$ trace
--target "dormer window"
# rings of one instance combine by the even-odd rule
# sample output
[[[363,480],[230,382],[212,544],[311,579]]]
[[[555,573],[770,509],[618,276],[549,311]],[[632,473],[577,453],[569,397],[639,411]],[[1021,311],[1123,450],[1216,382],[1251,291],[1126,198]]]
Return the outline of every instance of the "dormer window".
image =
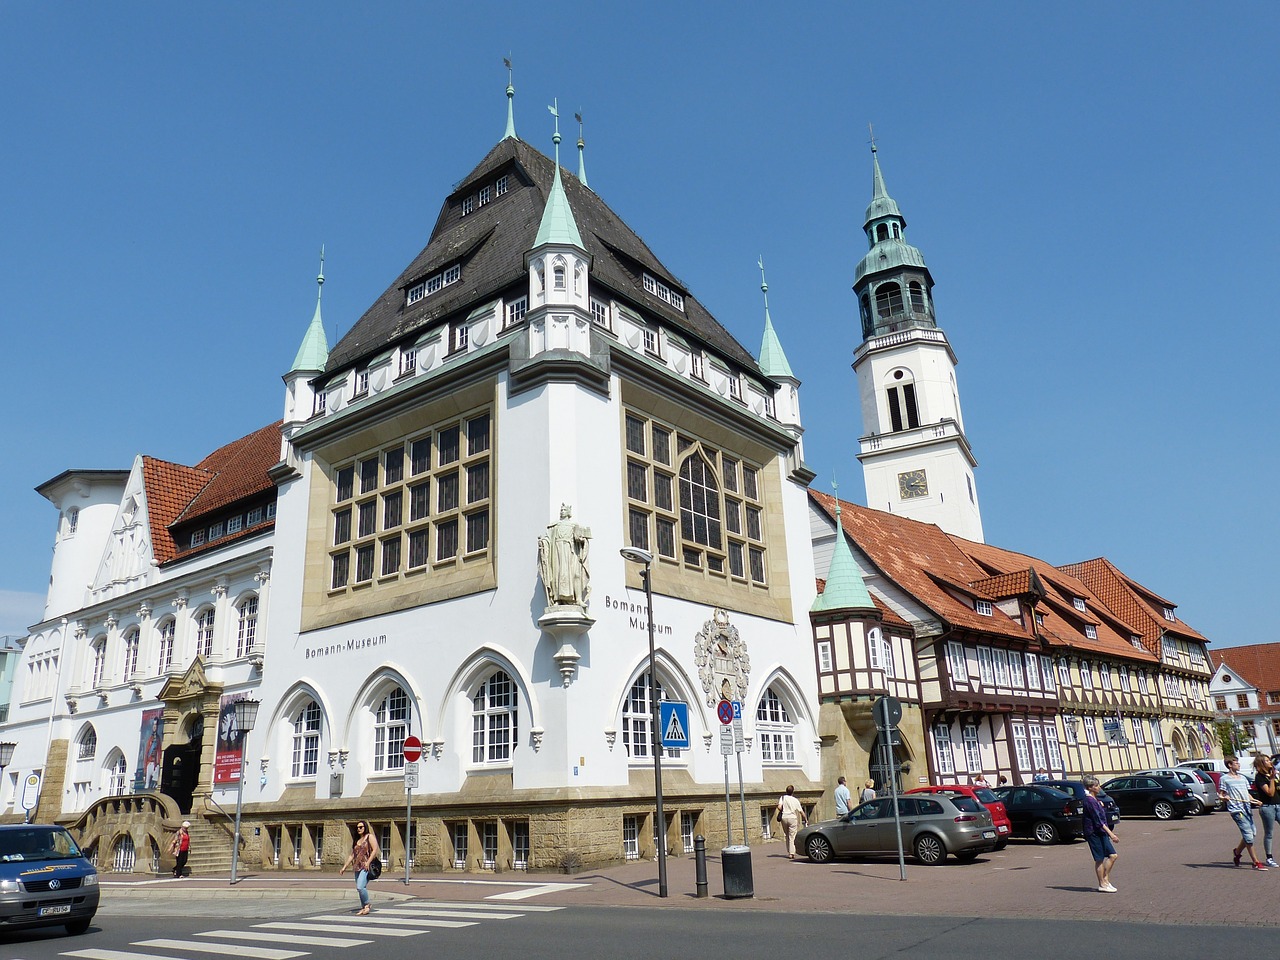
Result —
[[[742,401],[742,385],[740,377],[731,373],[728,378],[728,390],[730,398],[738,401]]]
[[[462,199],[461,208],[461,213],[464,217],[470,214],[474,211],[475,198],[474,195],[470,195]]]
[[[408,305],[412,305],[426,296],[434,293],[446,286],[458,282],[460,278],[460,265],[454,264],[442,271],[414,285],[408,290],[406,299]]]
[[[356,371],[354,394],[360,396],[368,393],[369,389],[369,373],[367,369]]]
[[[643,345],[645,352],[656,356],[659,355],[658,346],[658,339],[656,330],[650,327],[644,327],[642,331]]]
[[[211,542],[219,539],[224,536],[224,523],[220,521],[211,525],[208,530],[208,540]]]
[[[977,600],[975,606],[976,611],[979,615],[986,616],[993,616],[993,608],[991,602],[986,600]]]
[[[670,304],[677,309],[683,311],[684,307],[683,297],[665,284],[646,272],[643,276],[644,289],[649,293]]]
[[[691,353],[690,375],[694,378],[705,382],[704,356],[701,351],[695,349]]]
[[[1176,622],[1176,616],[1173,607],[1164,607],[1163,611],[1163,615],[1165,619],[1171,622]]]
[[[314,400],[314,415],[323,415],[327,409],[327,392],[321,390],[316,393]]]
[[[401,376],[411,375],[417,373],[417,364],[416,347],[408,347],[401,350],[401,365],[400,372]]]
[[[192,531],[190,539],[190,546],[193,548],[203,545],[205,542],[205,533],[204,529]]]
[[[1072,601],[1075,609],[1083,612],[1087,610],[1085,600],[1076,596]]]
[[[492,200],[492,188],[487,185],[479,189],[478,196],[478,201],[480,207],[486,205]]]
[[[775,404],[774,397],[770,394],[766,394],[763,399],[765,415],[770,418],[776,419]]]
[[[1084,629],[1085,635],[1087,638],[1095,640],[1098,638],[1098,634],[1097,627],[1091,624],[1086,624]]]
[[[509,183],[509,177],[505,175],[498,178],[495,183],[495,190],[496,196],[502,196],[508,191]]]
[[[456,325],[453,329],[453,347],[454,351],[464,351],[468,349],[469,341],[469,327],[464,323]]]
[[[591,315],[593,323],[606,329],[610,329],[609,314],[609,309],[607,304],[593,297],[590,302]]]
[[[528,306],[528,298],[527,297],[521,297],[511,302],[506,305],[506,326],[511,326],[519,323],[523,321],[526,315]]]

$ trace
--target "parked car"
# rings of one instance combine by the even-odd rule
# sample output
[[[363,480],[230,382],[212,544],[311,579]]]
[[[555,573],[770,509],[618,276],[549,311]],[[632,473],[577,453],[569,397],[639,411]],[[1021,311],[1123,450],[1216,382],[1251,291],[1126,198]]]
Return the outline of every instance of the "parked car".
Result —
[[[990,813],[997,833],[998,840],[996,849],[1000,850],[1007,846],[1012,827],[1003,803],[995,795],[990,788],[961,784],[954,785],[935,785],[919,787],[907,791],[907,794],[929,793],[950,796],[966,796],[974,798],[985,806]]]
[[[924,865],[939,865],[949,853],[964,862],[975,860],[978,853],[994,851],[998,838],[990,813],[972,796],[933,796],[904,796],[897,798],[903,850]],[[842,818],[811,824],[797,832],[796,845],[814,863],[826,863],[838,856],[897,857],[898,849],[892,798],[879,798],[859,805]]]
[[[14,824],[0,826],[0,930],[31,927],[65,926],[69,934],[78,935],[87,931],[99,905],[98,871],[84,856],[71,835],[61,826]]]
[[[1004,804],[1012,824],[1013,835],[1030,837],[1043,844],[1074,839],[1082,835],[1082,801],[1063,791],[1040,783],[996,788],[993,792]]]
[[[1112,796],[1125,815],[1152,815],[1161,820],[1186,817],[1195,808],[1197,801],[1188,788],[1175,778],[1150,775],[1129,775],[1113,779],[1104,784],[1104,790]]]
[[[1184,761],[1176,765],[1177,768],[1193,768],[1205,772],[1211,779],[1216,789],[1221,793],[1220,778],[1227,770],[1224,760],[1214,758],[1207,758],[1209,759]]]
[[[1220,805],[1220,797],[1217,789],[1209,774],[1197,768],[1163,768],[1138,771],[1136,775],[1150,775],[1176,779],[1189,789],[1195,801],[1191,814],[1212,813]],[[1221,802],[1225,807],[1225,798],[1221,798]]]
[[[1082,780],[1050,780],[1041,782],[1037,785],[1052,787],[1070,795],[1083,804],[1084,797],[1088,792]],[[1107,815],[1109,826],[1114,830],[1121,818],[1121,813],[1118,805],[1105,791],[1101,791],[1098,797]]]

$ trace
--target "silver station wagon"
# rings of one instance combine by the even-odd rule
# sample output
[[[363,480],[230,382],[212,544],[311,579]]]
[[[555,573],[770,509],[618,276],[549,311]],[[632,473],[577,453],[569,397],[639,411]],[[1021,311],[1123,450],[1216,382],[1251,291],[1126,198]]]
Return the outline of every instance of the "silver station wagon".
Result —
[[[70,934],[77,935],[87,931],[99,905],[98,871],[84,856],[71,835],[63,827],[25,824],[21,825],[0,825],[0,931],[26,927],[65,926]]]
[[[990,813],[983,804],[969,796],[914,795],[897,798],[904,853],[927,865],[940,865],[949,853],[962,861],[972,861],[978,854],[995,850],[998,840]],[[880,798],[857,806],[844,817],[807,826],[798,832],[795,845],[813,862],[824,863],[838,856],[877,857],[897,857],[898,849],[892,798]]]

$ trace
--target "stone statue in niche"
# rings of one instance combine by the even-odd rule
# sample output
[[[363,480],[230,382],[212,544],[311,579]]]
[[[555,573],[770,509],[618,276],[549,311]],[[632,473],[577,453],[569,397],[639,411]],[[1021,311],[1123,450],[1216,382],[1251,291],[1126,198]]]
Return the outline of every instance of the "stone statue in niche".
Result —
[[[590,585],[588,559],[591,534],[590,529],[575,522],[572,518],[572,507],[563,503],[558,521],[548,526],[546,536],[538,538],[539,571],[549,604],[553,606],[575,606],[585,609],[589,603]]]

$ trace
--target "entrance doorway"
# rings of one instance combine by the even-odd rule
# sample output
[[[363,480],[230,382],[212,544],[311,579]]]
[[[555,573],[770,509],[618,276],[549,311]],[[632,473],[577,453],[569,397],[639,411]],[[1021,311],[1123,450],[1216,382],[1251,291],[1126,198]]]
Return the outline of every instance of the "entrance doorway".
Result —
[[[171,797],[178,805],[181,812],[186,815],[191,811],[193,795],[199,782],[202,747],[203,722],[197,715],[189,726],[189,739],[186,744],[172,744],[164,750],[164,755],[160,787],[162,792]]]

